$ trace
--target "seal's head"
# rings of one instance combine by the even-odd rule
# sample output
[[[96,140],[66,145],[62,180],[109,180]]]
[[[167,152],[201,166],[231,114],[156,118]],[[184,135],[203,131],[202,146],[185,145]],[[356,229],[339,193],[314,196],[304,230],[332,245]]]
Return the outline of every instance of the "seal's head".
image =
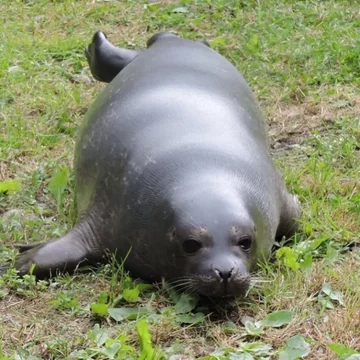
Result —
[[[250,272],[256,261],[257,252],[256,231],[256,225],[250,214],[249,209],[243,205],[247,202],[236,192],[217,188],[205,189],[198,188],[195,192],[184,192],[182,202],[177,199],[178,205],[175,209],[175,225],[169,234],[171,240],[177,247],[176,253],[181,255],[183,274],[174,280],[174,284],[190,292],[195,292],[205,296],[218,297],[232,296],[233,297],[244,296],[249,288],[251,280]]]

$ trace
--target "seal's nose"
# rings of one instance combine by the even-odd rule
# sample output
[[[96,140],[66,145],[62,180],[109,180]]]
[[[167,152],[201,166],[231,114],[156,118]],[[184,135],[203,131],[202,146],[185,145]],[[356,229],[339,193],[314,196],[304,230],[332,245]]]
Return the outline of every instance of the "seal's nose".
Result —
[[[232,277],[234,268],[233,266],[230,270],[222,269],[215,268],[214,270],[216,274],[220,279],[220,281],[227,281]]]

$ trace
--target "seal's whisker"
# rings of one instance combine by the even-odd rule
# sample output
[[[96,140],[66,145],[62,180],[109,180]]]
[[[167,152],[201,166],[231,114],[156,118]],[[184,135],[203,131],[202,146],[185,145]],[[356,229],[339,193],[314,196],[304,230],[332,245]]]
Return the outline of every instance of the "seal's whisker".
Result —
[[[188,219],[190,224],[196,228],[199,226],[193,221],[193,217],[188,211],[184,211],[184,215],[187,216]]]
[[[263,277],[259,276],[255,276],[255,273],[254,275],[250,274],[251,278],[254,279],[263,279]]]
[[[253,282],[250,282],[247,292],[245,296],[246,297],[248,296],[249,292],[253,289],[258,289],[262,288],[261,281],[257,282],[257,281]],[[264,282],[266,282],[265,280]]]
[[[257,284],[252,284],[250,288],[250,289],[254,288],[259,289],[263,288],[259,285]]]
[[[185,293],[190,296],[197,292],[196,286],[195,288],[193,285],[191,285],[185,289]]]
[[[168,283],[171,284],[179,282],[186,280],[188,280],[192,278],[188,276],[185,277],[179,278],[178,278],[174,280],[172,280]]]
[[[261,279],[255,280],[251,279],[250,283],[255,284],[265,283],[269,283],[272,281],[268,280]]]
[[[185,282],[186,283],[181,283],[173,286],[172,288],[173,290],[176,289],[180,289],[185,287],[189,285],[191,285],[191,283]]]
[[[176,284],[174,284],[170,287],[168,288],[171,289],[178,289],[187,285],[191,283],[190,282],[186,281]]]
[[[192,280],[188,278],[180,281],[180,280],[176,283],[171,285],[169,288],[169,289],[174,290],[181,288],[183,288],[192,285]]]

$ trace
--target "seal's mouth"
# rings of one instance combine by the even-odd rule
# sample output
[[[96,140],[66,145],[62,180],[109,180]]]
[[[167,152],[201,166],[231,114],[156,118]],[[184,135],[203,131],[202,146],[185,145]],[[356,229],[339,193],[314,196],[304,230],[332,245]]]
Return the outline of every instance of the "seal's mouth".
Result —
[[[205,287],[200,285],[198,290],[199,294],[204,296],[218,298],[241,298],[246,297],[249,287],[250,283],[239,283],[223,285],[221,285],[214,283],[211,287],[207,283]]]
[[[230,280],[226,281],[215,276],[190,275],[181,281],[174,281],[175,287],[182,291],[189,293],[196,293],[205,297],[220,298],[241,298],[246,297],[251,283],[251,276],[246,274],[247,275],[237,275]]]
[[[228,276],[221,275],[220,277],[217,271],[214,276],[201,277],[197,277],[197,282],[198,292],[202,295],[213,297],[229,298],[230,297],[245,297],[250,287],[251,281],[251,277],[248,273],[244,274],[235,270],[230,272],[229,272]]]

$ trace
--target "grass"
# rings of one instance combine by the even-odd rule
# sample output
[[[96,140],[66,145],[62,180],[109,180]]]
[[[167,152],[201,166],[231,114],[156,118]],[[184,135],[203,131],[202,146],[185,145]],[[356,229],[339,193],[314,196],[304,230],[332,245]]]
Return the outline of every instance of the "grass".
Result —
[[[0,359],[126,359],[161,359],[177,354],[183,359],[202,357],[206,359],[294,359],[307,354],[308,359],[359,359],[353,354],[360,351],[360,257],[358,251],[343,251],[345,243],[359,242],[360,222],[360,128],[359,113],[360,57],[358,4],[356,0],[266,0],[250,0],[162,1],[152,4],[142,1],[87,1],[3,0],[0,6],[0,181],[14,180],[15,190],[0,193],[0,260],[4,261],[14,256],[12,244],[45,241],[63,235],[74,223],[72,159],[77,127],[89,105],[104,86],[93,81],[82,50],[97,29],[102,29],[118,46],[143,47],[154,31],[175,30],[182,36],[193,39],[205,38],[242,72],[254,91],[268,120],[273,155],[291,191],[299,195],[303,205],[302,227],[292,247],[283,246],[269,263],[262,266],[258,274],[267,281],[244,300],[231,303],[194,303],[192,299],[172,294],[165,285],[148,289],[138,280],[131,279],[113,264],[94,272],[54,278],[50,283],[36,283],[31,275],[20,280],[11,272],[0,278]],[[284,314],[289,317],[279,326],[270,320],[273,315],[279,322]]]

